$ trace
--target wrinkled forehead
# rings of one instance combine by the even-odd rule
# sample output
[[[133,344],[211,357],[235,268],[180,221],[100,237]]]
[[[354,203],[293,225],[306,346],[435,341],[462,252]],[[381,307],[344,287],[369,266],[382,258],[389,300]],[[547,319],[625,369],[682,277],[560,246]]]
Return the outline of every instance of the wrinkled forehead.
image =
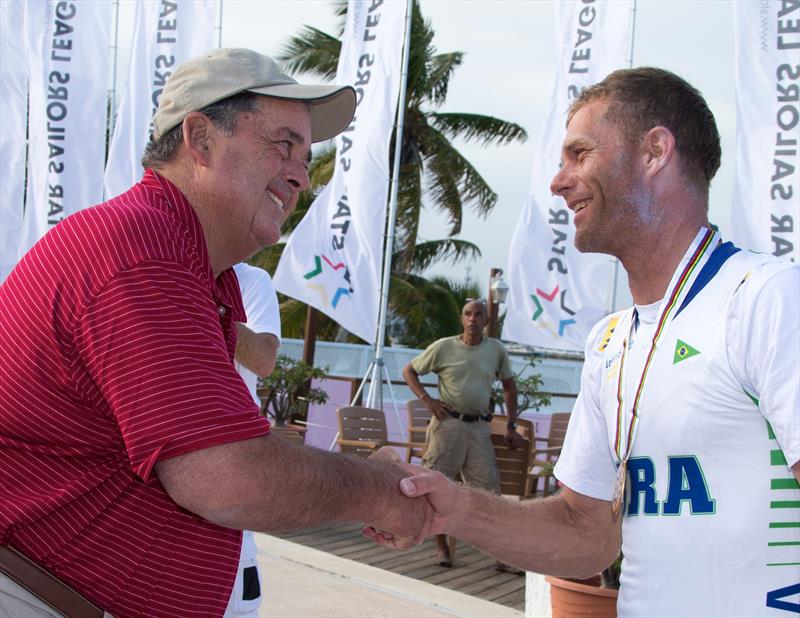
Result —
[[[478,313],[485,315],[487,314],[486,306],[483,302],[477,301],[472,301],[465,304],[462,310],[462,315]]]

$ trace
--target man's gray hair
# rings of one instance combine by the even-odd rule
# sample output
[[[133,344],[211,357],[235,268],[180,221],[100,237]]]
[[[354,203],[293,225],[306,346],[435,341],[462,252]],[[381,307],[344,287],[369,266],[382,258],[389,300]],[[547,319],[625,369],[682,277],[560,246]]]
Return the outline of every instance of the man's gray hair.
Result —
[[[258,99],[263,95],[247,92],[242,92],[207,106],[198,111],[206,116],[227,135],[233,135],[238,118],[241,114],[255,112],[257,108]],[[170,161],[174,156],[183,140],[182,125],[181,123],[170,130],[157,140],[150,139],[147,144],[141,161],[144,168],[158,169]]]

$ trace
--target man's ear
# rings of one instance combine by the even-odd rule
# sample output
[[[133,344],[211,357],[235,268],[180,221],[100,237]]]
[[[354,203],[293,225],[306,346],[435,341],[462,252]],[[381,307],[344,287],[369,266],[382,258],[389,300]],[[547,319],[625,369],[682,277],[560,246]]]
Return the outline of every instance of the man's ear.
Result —
[[[196,163],[202,166],[207,166],[210,161],[210,153],[215,128],[209,118],[203,114],[198,112],[190,112],[184,119],[182,123],[183,137],[183,143],[187,151],[192,157]]]
[[[652,177],[659,173],[659,171],[668,165],[675,155],[675,138],[672,132],[664,126],[656,126],[649,130],[645,135],[642,143],[643,159],[645,167],[645,172],[647,176]]]

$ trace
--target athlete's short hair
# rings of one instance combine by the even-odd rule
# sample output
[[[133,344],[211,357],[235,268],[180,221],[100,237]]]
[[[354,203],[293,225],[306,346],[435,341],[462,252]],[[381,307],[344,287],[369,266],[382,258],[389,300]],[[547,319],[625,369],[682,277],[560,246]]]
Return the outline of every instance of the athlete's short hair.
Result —
[[[567,123],[577,111],[589,103],[599,100],[609,100],[606,118],[620,128],[627,139],[632,143],[637,143],[647,131],[656,126],[663,126],[670,130],[675,137],[676,149],[680,155],[685,175],[706,189],[719,168],[721,160],[720,138],[714,117],[700,92],[680,77],[666,70],[650,67],[616,70],[599,83],[585,88],[569,109]]]

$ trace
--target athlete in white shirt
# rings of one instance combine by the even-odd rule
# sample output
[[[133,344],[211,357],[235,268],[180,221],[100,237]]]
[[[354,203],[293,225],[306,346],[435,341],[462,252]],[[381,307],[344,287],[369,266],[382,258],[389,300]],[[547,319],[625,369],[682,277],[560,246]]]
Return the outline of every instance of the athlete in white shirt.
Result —
[[[271,278],[266,271],[240,262],[234,268],[239,284],[247,319],[245,324],[238,324],[237,343],[235,354],[236,367],[246,384],[255,402],[260,406],[260,399],[257,394],[258,378],[268,376],[273,370],[280,341],[281,327],[278,300]],[[225,618],[258,618],[260,605],[262,600],[260,576],[257,563],[257,549],[252,532],[244,530],[239,565],[230,600],[224,614]]]
[[[550,187],[573,210],[578,250],[616,255],[627,271],[635,307],[602,320],[588,338],[581,390],[555,474],[565,487],[552,499],[516,503],[455,486],[439,475],[419,470],[400,484],[405,494],[429,498],[438,513],[430,532],[455,535],[511,564],[536,572],[577,577],[594,575],[614,560],[622,546],[624,557],[618,612],[620,616],[777,616],[800,612],[800,316],[800,267],[724,244],[707,221],[708,189],[720,161],[719,137],[713,117],[701,95],[681,78],[663,70],[643,68],[617,71],[582,93],[570,109],[561,166]],[[377,543],[393,546],[398,541],[375,531],[367,531]],[[496,521],[507,521],[514,535],[496,535]]]

